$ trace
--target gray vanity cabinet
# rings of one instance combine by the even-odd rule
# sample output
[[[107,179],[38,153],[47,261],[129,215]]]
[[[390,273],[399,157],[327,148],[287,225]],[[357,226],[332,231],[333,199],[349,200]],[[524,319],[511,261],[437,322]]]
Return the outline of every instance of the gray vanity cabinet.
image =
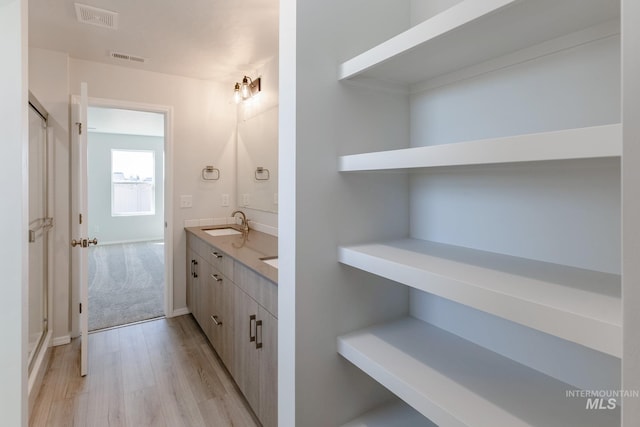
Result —
[[[210,244],[187,232],[187,301],[188,307],[234,379],[264,427],[277,427],[277,285]]]

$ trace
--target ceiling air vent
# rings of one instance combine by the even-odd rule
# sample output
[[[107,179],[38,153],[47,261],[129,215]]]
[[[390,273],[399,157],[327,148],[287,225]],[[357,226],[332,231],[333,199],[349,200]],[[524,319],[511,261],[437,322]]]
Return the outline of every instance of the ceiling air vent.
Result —
[[[132,55],[125,53],[113,51],[111,51],[110,54],[111,57],[116,59],[128,61],[141,63],[145,63],[146,62],[146,58],[141,57]]]
[[[82,23],[89,24],[112,29],[117,29],[118,25],[118,13],[82,4],[75,3],[76,16],[78,21]]]

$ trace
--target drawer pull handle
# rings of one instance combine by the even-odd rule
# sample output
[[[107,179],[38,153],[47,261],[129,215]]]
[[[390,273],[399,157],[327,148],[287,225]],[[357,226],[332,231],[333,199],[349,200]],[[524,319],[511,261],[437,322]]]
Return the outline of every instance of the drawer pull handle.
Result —
[[[216,274],[212,274],[210,275],[212,279],[213,279],[217,282],[221,282],[224,280]]]
[[[216,326],[222,326],[222,322],[220,321],[218,321],[218,316],[214,315],[212,315],[211,318],[213,322],[214,322]]]
[[[263,321],[261,320],[257,320],[256,323],[256,349],[260,349],[263,347],[262,336],[262,329]],[[260,333],[258,335],[258,326],[260,329],[259,328]],[[258,338],[259,335],[259,340]]]
[[[256,334],[255,336],[253,325],[255,325],[256,321],[256,315],[250,315],[250,321],[249,340],[250,342],[254,342],[256,339]]]
[[[217,252],[213,251],[215,252],[211,252],[211,256],[212,255],[219,259],[220,258],[222,258],[222,255]]]

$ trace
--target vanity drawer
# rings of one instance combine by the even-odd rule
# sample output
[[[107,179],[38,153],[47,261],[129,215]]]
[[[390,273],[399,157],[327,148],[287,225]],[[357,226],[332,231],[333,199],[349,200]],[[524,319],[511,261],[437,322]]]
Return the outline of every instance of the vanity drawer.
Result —
[[[234,265],[235,263],[233,259],[225,253],[212,246],[207,245],[206,252],[201,255],[206,258],[211,265],[225,276],[232,281],[234,281]]]
[[[278,317],[277,311],[278,293],[278,288],[276,284],[255,272],[241,263],[238,262],[235,264],[234,283],[276,318]]]

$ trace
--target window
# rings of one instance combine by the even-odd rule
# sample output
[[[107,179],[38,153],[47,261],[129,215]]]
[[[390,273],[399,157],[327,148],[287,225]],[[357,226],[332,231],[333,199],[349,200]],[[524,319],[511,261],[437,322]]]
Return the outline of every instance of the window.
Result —
[[[148,150],[140,151],[111,149],[112,215],[113,216],[155,215],[155,152]]]

